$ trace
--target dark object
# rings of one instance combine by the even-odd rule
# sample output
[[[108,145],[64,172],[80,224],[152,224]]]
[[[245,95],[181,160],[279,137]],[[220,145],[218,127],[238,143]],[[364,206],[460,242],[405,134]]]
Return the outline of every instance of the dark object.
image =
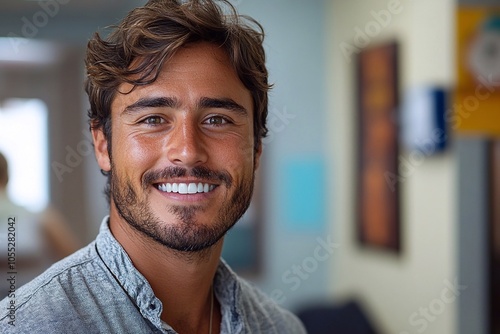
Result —
[[[297,314],[299,318],[304,324],[308,334],[375,334],[377,333],[360,305],[356,301],[352,301],[345,304],[337,306],[331,305],[327,305],[311,307],[303,310]]]
[[[490,195],[490,204],[489,249],[489,288],[490,310],[489,314],[490,322],[490,334],[499,334],[500,332],[500,303],[500,204],[500,140],[492,140],[490,147],[490,180],[491,188],[489,189]]]

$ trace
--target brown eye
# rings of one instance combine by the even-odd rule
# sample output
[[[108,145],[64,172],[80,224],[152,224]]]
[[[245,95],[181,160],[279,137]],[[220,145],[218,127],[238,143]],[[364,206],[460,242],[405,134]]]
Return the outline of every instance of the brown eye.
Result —
[[[163,123],[163,119],[161,117],[157,116],[151,116],[144,119],[143,122],[144,123],[148,125],[158,125]]]
[[[224,117],[220,116],[212,116],[207,119],[206,123],[210,125],[223,125],[228,123],[228,122]]]

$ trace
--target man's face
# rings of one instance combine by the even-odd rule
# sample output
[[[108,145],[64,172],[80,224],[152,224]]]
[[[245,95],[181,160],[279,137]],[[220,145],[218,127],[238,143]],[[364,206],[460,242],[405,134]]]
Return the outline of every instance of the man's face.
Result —
[[[151,85],[137,87],[129,94],[118,93],[113,101],[111,118],[112,130],[111,158],[107,153],[107,142],[100,130],[95,131],[96,152],[100,168],[111,172],[111,218],[130,225],[145,235],[170,248],[182,251],[196,251],[209,247],[222,238],[227,230],[238,220],[248,207],[253,189],[254,173],[261,153],[254,151],[253,114],[253,104],[251,94],[244,86],[231,66],[227,55],[219,48],[207,43],[197,43],[179,50],[174,57],[165,64],[158,79]],[[126,83],[120,86],[119,92],[129,92],[132,87]]]

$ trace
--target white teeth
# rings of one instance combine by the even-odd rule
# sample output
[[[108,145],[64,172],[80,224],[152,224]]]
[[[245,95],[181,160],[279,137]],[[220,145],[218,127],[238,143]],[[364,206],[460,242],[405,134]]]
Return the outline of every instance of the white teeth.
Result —
[[[160,185],[159,183],[158,188],[160,191],[169,193],[174,192],[172,193],[186,194],[207,193],[213,190],[217,186],[204,183],[206,184],[200,183],[165,183]]]
[[[181,194],[187,194],[188,192],[188,185],[184,183],[179,183],[178,188],[178,192]]]
[[[197,193],[197,185],[194,183],[190,183],[187,188],[187,192],[190,194],[194,194]]]

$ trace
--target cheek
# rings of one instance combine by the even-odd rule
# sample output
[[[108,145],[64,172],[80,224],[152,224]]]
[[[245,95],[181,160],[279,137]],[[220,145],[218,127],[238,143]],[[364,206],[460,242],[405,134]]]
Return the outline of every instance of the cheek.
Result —
[[[252,144],[246,145],[245,146],[241,148],[242,160],[243,161],[244,161],[246,165],[250,166],[253,168],[255,153],[255,149],[252,141]]]
[[[238,156],[240,162],[246,164],[253,164],[255,152],[254,142],[253,131],[248,131],[246,135],[240,137],[236,145],[236,153]]]
[[[225,164],[231,164],[240,165],[249,161],[253,161],[254,147],[254,143],[253,136],[247,131],[241,130],[223,134],[217,137],[206,137],[205,142],[207,150],[212,157],[212,161],[216,163],[223,160]]]
[[[253,144],[242,144],[235,146],[234,150],[230,152],[226,149],[227,156],[225,160],[228,165],[226,168],[231,171],[234,171],[239,174],[246,174],[253,169],[254,161],[254,148]]]
[[[160,150],[158,141],[147,140],[143,137],[137,136],[130,134],[126,136],[117,136],[113,137],[113,157],[115,160],[115,165],[125,166],[124,170],[128,171],[126,174],[143,173],[142,165],[144,168],[154,159],[153,154],[159,154]]]

